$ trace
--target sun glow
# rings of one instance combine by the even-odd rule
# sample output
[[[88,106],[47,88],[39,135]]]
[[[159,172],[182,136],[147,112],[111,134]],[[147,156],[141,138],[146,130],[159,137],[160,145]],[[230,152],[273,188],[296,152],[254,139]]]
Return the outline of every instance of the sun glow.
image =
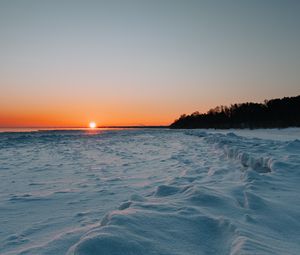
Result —
[[[90,128],[92,129],[96,128],[96,123],[94,122],[90,122],[89,125]]]

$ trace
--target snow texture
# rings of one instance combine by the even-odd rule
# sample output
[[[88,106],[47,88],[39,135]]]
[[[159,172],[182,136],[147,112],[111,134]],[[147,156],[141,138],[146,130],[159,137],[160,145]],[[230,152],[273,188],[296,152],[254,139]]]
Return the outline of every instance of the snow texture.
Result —
[[[81,131],[56,131],[0,133],[0,254],[39,255],[177,255],[226,254],[235,255],[266,254],[279,255],[283,254],[296,255],[300,253],[300,129],[244,131],[238,131],[145,129],[127,130]]]

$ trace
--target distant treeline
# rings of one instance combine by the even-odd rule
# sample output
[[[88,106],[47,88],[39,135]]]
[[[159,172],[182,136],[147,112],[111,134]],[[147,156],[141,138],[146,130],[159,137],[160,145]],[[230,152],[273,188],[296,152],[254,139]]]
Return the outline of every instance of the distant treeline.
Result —
[[[210,110],[205,114],[200,114],[199,112],[195,112],[190,115],[183,115],[178,119],[173,122],[170,126],[172,128],[217,128],[221,129],[232,128],[279,128],[300,126],[300,95],[295,97],[286,97],[279,99],[265,100],[264,103],[254,103],[250,102],[238,104],[233,104],[229,107],[225,106],[219,106]]]

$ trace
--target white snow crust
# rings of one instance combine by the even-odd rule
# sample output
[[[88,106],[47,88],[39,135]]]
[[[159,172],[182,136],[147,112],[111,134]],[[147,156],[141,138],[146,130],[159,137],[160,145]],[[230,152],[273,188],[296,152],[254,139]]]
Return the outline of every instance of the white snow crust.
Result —
[[[277,130],[255,130],[239,131],[146,129],[90,131],[57,131],[0,133],[0,254],[39,255],[190,255],[212,254],[249,255],[255,254],[264,255],[300,254],[300,128]]]

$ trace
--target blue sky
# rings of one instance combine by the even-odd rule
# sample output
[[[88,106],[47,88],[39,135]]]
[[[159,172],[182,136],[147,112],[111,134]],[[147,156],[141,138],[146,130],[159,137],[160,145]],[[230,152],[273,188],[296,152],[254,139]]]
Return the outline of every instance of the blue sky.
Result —
[[[104,124],[167,124],[183,113],[190,113],[197,110],[203,111],[220,104],[226,105],[237,102],[252,101],[260,102],[269,98],[299,95],[300,91],[300,14],[300,1],[255,0],[225,1],[170,1],[166,0],[156,1],[75,1],[31,1],[1,0],[0,5],[0,89],[0,125],[20,125],[39,124],[42,116],[49,115],[49,121],[43,120],[41,125],[57,125],[57,119],[70,125],[80,125],[90,119],[95,119]]]

